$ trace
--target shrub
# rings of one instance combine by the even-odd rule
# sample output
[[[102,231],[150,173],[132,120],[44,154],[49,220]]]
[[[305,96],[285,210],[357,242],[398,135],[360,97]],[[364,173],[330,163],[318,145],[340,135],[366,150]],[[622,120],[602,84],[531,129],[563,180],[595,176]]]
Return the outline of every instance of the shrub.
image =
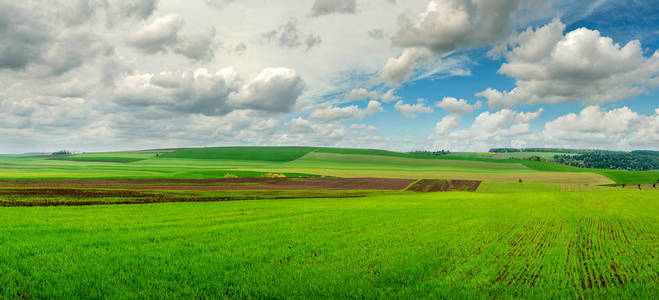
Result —
[[[267,173],[269,174],[265,174],[265,177],[270,178],[286,178],[285,174],[281,173],[277,174],[278,173]]]
[[[224,178],[238,178],[238,176],[230,173],[226,173],[224,176]]]

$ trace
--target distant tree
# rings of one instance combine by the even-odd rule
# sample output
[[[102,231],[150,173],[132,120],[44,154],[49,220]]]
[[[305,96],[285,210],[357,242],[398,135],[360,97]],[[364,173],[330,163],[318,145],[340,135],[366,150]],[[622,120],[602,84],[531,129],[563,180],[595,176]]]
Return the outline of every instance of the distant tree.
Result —
[[[523,182],[521,178],[517,181],[520,183],[522,183]]]
[[[61,150],[56,152],[51,153],[51,155],[71,155],[72,153],[71,151],[65,150]]]

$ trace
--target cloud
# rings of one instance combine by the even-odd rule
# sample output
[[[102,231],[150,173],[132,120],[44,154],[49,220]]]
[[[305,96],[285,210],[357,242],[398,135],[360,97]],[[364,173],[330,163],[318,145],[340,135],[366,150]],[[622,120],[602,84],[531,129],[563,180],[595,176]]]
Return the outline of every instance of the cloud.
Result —
[[[400,85],[409,79],[414,73],[417,63],[421,61],[432,60],[432,54],[424,48],[406,48],[398,58],[390,57],[386,63],[380,75],[380,80],[391,85]]]
[[[428,63],[433,61],[433,57],[441,58],[451,54],[456,51],[474,48],[492,44],[498,44],[508,36],[514,24],[513,19],[519,8],[520,0],[434,0],[429,2],[424,11],[416,16],[406,13],[399,17],[399,27],[397,32],[391,39],[393,45],[406,48],[398,58],[390,57],[380,75],[380,80],[391,85],[401,85],[413,76],[416,69]],[[426,78],[440,71],[451,71],[450,75],[469,75],[469,71],[461,68],[453,69],[448,68],[441,60],[436,60],[433,66],[425,68],[427,72],[419,78]],[[447,65],[455,64],[454,60]]]
[[[460,150],[477,150],[484,151],[492,147],[510,147],[526,141],[531,132],[531,127],[530,122],[537,119],[541,114],[543,110],[541,109],[535,112],[517,112],[507,109],[503,109],[496,112],[484,112],[478,115],[473,122],[470,128],[461,130],[455,130],[460,124],[460,117],[456,114],[451,114],[445,117],[435,125],[435,134],[430,136],[435,148],[446,148]]]
[[[372,115],[376,113],[377,112],[383,112],[384,110],[380,103],[381,102],[379,102],[375,100],[370,100],[368,104],[366,109],[366,113],[369,115]]]
[[[151,22],[145,25],[134,33],[128,38],[128,43],[134,47],[148,54],[154,54],[160,52],[164,53],[168,52],[168,49],[176,44],[178,40],[178,35],[184,23],[181,17],[176,14],[169,14],[169,15],[158,17]]]
[[[513,17],[519,6],[519,0],[433,0],[428,3],[425,11],[416,16],[405,14],[399,18],[399,30],[392,39],[393,44],[402,47],[423,47],[431,50],[437,54],[445,54],[456,50],[488,45],[506,37],[513,22]]]
[[[272,30],[266,33],[262,34],[262,38],[266,41],[275,43],[282,48],[296,48],[302,46],[303,42],[302,41],[304,34],[299,31],[297,25],[297,19],[291,18],[277,29]],[[311,34],[306,34],[306,38],[304,38],[304,44],[306,47],[306,51],[308,51],[322,42],[320,36],[309,33]]]
[[[194,114],[202,114],[207,116],[224,115],[234,110],[241,109],[247,109],[271,113],[282,113],[291,111],[304,90],[305,84],[295,71],[284,68],[268,68],[263,70],[252,80],[245,82],[233,68],[229,67],[214,73],[210,73],[205,69],[199,69],[195,71],[182,74],[167,72],[156,74],[136,74],[127,76],[118,82],[114,101],[124,106],[141,107],[153,107],[174,112]]]
[[[109,1],[107,5],[108,13],[112,16],[117,16],[124,19],[132,19],[141,20],[146,19],[154,13],[157,8],[158,4],[158,0],[113,0],[111,5]],[[110,17],[107,19],[114,19],[114,17]]]
[[[404,104],[402,100],[400,100],[395,104],[394,108],[399,111],[407,118],[415,118],[417,113],[429,113],[433,112],[433,111],[432,107],[427,106],[420,102],[421,103],[413,104],[414,105],[408,104]]]
[[[222,9],[226,6],[234,2],[236,0],[206,0],[205,2],[209,5],[216,8],[221,9]]]
[[[4,3],[0,3],[0,38],[3,42],[0,45],[0,68],[11,69],[16,70],[23,69],[30,63],[41,59],[41,54],[47,46],[50,38],[48,34],[46,25],[29,18],[29,13],[21,8],[16,6]]]
[[[316,17],[335,13],[342,14],[348,14],[356,12],[356,0],[315,0],[311,10],[311,16]]]
[[[330,121],[345,120],[349,120],[360,119],[364,117],[365,113],[356,105],[352,105],[344,107],[337,107],[328,105],[324,105],[312,111],[309,117],[312,120]]]
[[[439,135],[444,135],[448,133],[459,126],[460,124],[460,115],[451,114],[446,116],[441,120],[442,121],[436,123],[435,130],[435,132]]]
[[[304,82],[293,69],[281,68],[267,68],[262,71],[252,80],[243,86],[238,93],[232,94],[230,98],[231,102],[236,108],[243,109],[251,109],[269,112],[284,113],[291,112],[306,86]]]
[[[627,107],[623,107],[605,111],[597,106],[588,106],[577,114],[573,113],[566,114],[546,123],[543,131],[531,137],[531,141],[537,144],[560,147],[612,148],[627,149],[638,147],[657,149],[659,142],[659,109],[655,109],[654,115],[648,116],[638,114]]]
[[[370,91],[364,88],[357,89],[353,89],[349,92],[345,94],[346,100],[351,101],[361,100],[368,99],[372,100],[379,99],[383,102],[388,103],[399,99],[400,97],[394,95],[396,89],[389,89],[384,93],[380,93],[374,90]]]
[[[482,107],[482,103],[479,101],[472,105],[468,104],[466,100],[462,99],[458,99],[451,97],[444,97],[441,102],[436,102],[434,106],[439,107],[448,112],[454,114],[471,114],[474,110],[478,110]]]
[[[511,41],[512,49],[505,54],[507,62],[502,65],[498,72],[516,79],[516,87],[510,91],[501,91],[489,88],[476,95],[487,99],[489,107],[496,109],[523,104],[564,103],[582,100],[589,104],[601,104],[631,97],[643,92],[646,88],[659,86],[659,51],[655,51],[651,57],[644,57],[640,41],[634,40],[623,46],[613,42],[610,38],[601,36],[599,31],[579,28],[564,35],[565,25],[557,18],[550,23],[537,29],[529,28]]]
[[[385,33],[383,29],[377,28],[378,29],[373,29],[368,31],[368,35],[372,38],[376,40],[383,40],[385,37]]]
[[[235,47],[233,51],[236,55],[243,55],[247,49],[247,45],[243,42],[242,42],[235,46]]]
[[[127,40],[128,44],[144,53],[149,54],[175,52],[193,60],[208,61],[214,59],[214,41],[216,34],[215,28],[193,34],[185,35],[181,34],[184,24],[183,18],[176,14],[170,14],[156,18],[151,22],[145,25],[130,36]]]
[[[392,102],[399,99],[400,97],[394,95],[395,89],[389,89],[385,94],[381,95],[381,100],[386,103]]]
[[[356,100],[371,99],[376,99],[380,96],[379,95],[377,91],[369,91],[364,88],[361,88],[357,89],[353,89],[348,93],[346,95],[346,99],[352,101]]]
[[[99,55],[107,56],[113,54],[115,48],[108,44],[106,40],[90,32],[74,27],[70,28],[66,27],[55,29],[55,25],[64,25],[50,19],[54,16],[49,15],[45,7],[36,6],[36,7],[7,4],[0,4],[0,38],[3,42],[0,46],[0,69],[6,69],[16,71],[25,71],[34,76],[57,76],[76,68]],[[33,18],[29,16],[33,13],[44,13],[44,18]]]
[[[202,30],[198,33],[185,36],[180,36],[178,39],[178,44],[173,48],[173,52],[180,54],[188,58],[199,61],[211,61],[215,56],[214,42],[216,34],[216,29],[212,27],[205,31]]]
[[[358,105],[353,105],[342,107],[333,106],[328,103],[321,104],[312,111],[309,116],[309,119],[314,120],[318,120],[326,122],[344,120],[353,120],[362,119],[367,115],[372,115],[378,112],[382,112],[384,110],[379,102],[375,100],[371,100],[365,109],[360,109]]]

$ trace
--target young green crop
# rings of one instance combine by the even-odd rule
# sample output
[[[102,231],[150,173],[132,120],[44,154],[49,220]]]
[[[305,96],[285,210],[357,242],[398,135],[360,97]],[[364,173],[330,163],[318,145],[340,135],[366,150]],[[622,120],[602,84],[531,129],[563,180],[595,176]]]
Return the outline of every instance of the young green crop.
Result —
[[[216,148],[192,148],[180,150],[162,155],[163,158],[181,158],[204,159],[244,160],[255,161],[265,161],[280,162],[291,161],[301,157],[315,149],[314,147],[218,147]]]
[[[410,298],[654,298],[659,292],[657,285],[657,248],[659,192],[622,190],[618,191],[566,193],[556,192],[484,193],[409,193],[352,199],[324,199],[282,200],[43,208],[0,208],[0,298]]]

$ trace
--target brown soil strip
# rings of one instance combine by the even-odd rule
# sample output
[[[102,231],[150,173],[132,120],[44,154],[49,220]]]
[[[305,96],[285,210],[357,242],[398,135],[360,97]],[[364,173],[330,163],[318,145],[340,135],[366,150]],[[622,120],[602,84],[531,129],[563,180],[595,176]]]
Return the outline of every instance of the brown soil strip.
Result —
[[[195,194],[144,192],[125,190],[93,190],[37,188],[35,189],[0,189],[0,197],[7,199],[9,201],[0,201],[0,207],[23,207],[46,206],[77,206],[100,205],[161,203],[178,202],[211,202],[257,200],[305,199],[320,198],[352,198],[365,197],[369,193],[331,194],[313,192],[302,195],[279,195],[275,192],[260,192],[246,195],[228,196],[202,196]],[[111,200],[117,198],[122,200]]]
[[[175,180],[171,179],[129,179],[107,180],[90,179],[86,180],[30,180],[20,181],[0,180],[0,187],[43,188],[93,188],[116,189],[153,190],[207,191],[236,190],[401,190],[415,181],[408,179],[374,178],[306,178],[298,179],[276,178],[227,178],[225,179]]]
[[[410,191],[423,192],[432,192],[455,191],[476,191],[482,181],[458,180],[452,180],[422,179],[409,186],[406,190]]]

